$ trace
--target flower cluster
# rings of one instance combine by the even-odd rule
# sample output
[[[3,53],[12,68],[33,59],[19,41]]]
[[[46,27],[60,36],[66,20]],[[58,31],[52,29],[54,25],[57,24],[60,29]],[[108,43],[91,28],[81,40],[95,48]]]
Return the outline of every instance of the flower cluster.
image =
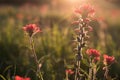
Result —
[[[94,49],[87,49],[86,53],[90,56],[95,57],[100,57],[100,52],[98,50]]]
[[[104,58],[103,63],[104,65],[108,65],[112,64],[115,60],[116,59],[112,56],[109,56],[105,54],[106,55],[103,55]]]
[[[34,35],[39,32],[41,32],[40,28],[35,24],[29,24],[25,26],[24,25],[23,30],[27,32],[30,37]]]
[[[76,58],[75,61],[76,59],[75,66],[76,70],[75,68],[76,71],[75,72],[75,80],[79,80],[80,79],[80,75],[82,75],[80,72],[81,59],[82,61],[83,59],[83,47],[84,49],[87,45],[89,36],[89,32],[93,31],[93,28],[89,25],[91,24],[89,24],[92,19],[92,18],[94,15],[95,11],[92,6],[88,5],[84,5],[80,6],[77,10],[76,8],[75,12],[78,17],[77,20],[73,21],[72,24],[75,25],[74,32],[75,32],[75,36],[74,38],[76,39],[72,40],[76,43],[75,51],[76,49],[76,55],[75,53]],[[91,53],[93,54],[89,53],[90,54],[92,55],[90,56],[96,56],[95,59],[96,60],[100,59],[99,58],[99,54],[100,56],[99,52],[98,55],[96,50],[96,52],[94,51]]]
[[[96,62],[100,60],[100,52],[98,50],[94,49],[87,49],[86,52],[86,54],[90,56],[92,59],[93,57],[94,62]]]
[[[76,39],[74,40],[77,44],[78,43],[76,50],[78,50],[78,55],[77,53],[78,56],[79,54],[78,59],[80,59],[82,58],[82,53],[80,54],[79,52],[81,52],[80,50],[84,47],[86,46],[87,40],[89,37],[88,33],[92,31],[93,31],[93,29],[89,24],[89,23],[91,20],[90,15],[93,15],[95,11],[94,11],[93,7],[92,7],[89,5],[82,5],[81,7],[75,10],[75,13],[77,13],[81,15],[80,17],[79,15],[79,18],[71,23],[74,25],[77,25],[79,27],[75,27],[74,32],[75,30]]]
[[[81,6],[74,11],[79,14],[80,14],[82,18],[89,17],[93,17],[95,13],[95,10],[94,9],[91,5],[85,4]]]
[[[32,80],[28,77],[26,78],[18,76],[17,74],[15,77],[15,80]]]
[[[83,48],[87,46],[88,41],[89,37],[90,39],[89,32],[93,31],[93,29],[90,25],[90,21],[94,19],[92,19],[94,16],[95,12],[94,8],[90,5],[86,5],[88,4],[84,5],[83,5],[76,9],[75,12],[77,17],[75,18],[78,20],[73,21],[72,24],[75,25],[74,31],[75,35],[74,39],[75,38],[73,41],[76,42],[77,47],[76,45],[75,49],[76,53],[75,54],[75,79],[73,80],[77,80],[82,79],[81,76],[78,76],[83,74],[79,73],[83,71],[80,71],[81,63],[82,60],[84,60],[83,57],[84,59],[83,54]],[[94,49],[88,49],[87,48],[86,53],[89,57],[89,69],[88,73],[89,71],[88,78],[90,80],[96,80],[96,76],[98,64],[99,64],[98,62],[100,59],[101,54],[100,53],[98,50]],[[105,66],[105,75],[108,75],[108,71],[109,71],[108,65],[112,64],[115,60],[116,59],[112,56],[104,55],[103,58],[104,58],[103,63]]]

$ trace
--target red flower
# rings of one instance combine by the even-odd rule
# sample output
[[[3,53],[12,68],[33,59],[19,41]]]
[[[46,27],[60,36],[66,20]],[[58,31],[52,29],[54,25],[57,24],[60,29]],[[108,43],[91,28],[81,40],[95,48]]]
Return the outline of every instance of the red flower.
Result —
[[[99,57],[100,56],[100,52],[98,50],[94,49],[87,49],[86,53],[90,56],[95,57]]]
[[[40,28],[35,24],[30,24],[26,25],[24,28],[23,26],[23,30],[27,32],[28,33],[30,37],[38,32],[41,32]]]
[[[103,64],[106,65],[108,65],[114,62],[115,60],[116,59],[112,56],[109,56],[105,54],[104,56],[103,54],[104,61],[103,59]]]
[[[75,72],[70,69],[67,69],[66,72],[68,74],[73,74]]]
[[[87,17],[91,17],[94,16],[95,12],[94,8],[90,5],[86,4],[79,7],[79,8],[75,10],[75,12],[85,16]]]
[[[98,62],[100,59],[100,57],[95,57],[94,60],[94,62]]]
[[[31,80],[31,79],[27,77],[28,78],[24,78],[19,76],[15,76],[15,80]]]

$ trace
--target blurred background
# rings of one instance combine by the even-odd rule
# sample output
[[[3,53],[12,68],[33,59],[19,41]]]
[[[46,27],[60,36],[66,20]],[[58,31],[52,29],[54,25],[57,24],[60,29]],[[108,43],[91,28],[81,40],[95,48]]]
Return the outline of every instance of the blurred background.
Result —
[[[109,55],[114,55],[116,59],[116,62],[112,65],[111,69],[110,74],[113,77],[119,77],[120,75],[120,36],[119,38],[120,32],[120,0],[0,0],[0,74],[1,74],[7,78],[11,78],[15,75],[26,76],[30,77],[33,80],[37,80],[34,73],[31,68],[35,66],[33,58],[32,60],[32,55],[29,46],[29,41],[27,36],[25,36],[24,31],[23,33],[22,27],[28,24],[34,23],[39,25],[43,32],[36,35],[34,39],[35,41],[35,49],[39,59],[43,56],[50,55],[46,57],[45,57],[43,61],[42,67],[41,69],[43,73],[44,80],[64,80],[65,76],[65,70],[66,68],[70,68],[72,66],[74,57],[72,43],[72,38],[73,32],[71,22],[72,24],[74,14],[74,10],[78,7],[83,4],[90,4],[94,6],[96,13],[95,17],[98,21],[94,20],[91,24],[93,26],[94,30],[91,34],[90,44],[89,46],[96,49],[100,50],[101,54],[105,53]],[[103,72],[101,68],[99,71],[98,77],[99,77],[103,76]],[[103,66],[102,63],[101,66]]]

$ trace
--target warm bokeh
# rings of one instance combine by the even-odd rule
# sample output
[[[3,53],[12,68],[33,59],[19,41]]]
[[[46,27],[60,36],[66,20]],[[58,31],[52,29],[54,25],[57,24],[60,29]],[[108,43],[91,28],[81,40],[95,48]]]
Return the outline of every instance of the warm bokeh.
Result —
[[[72,29],[71,24],[74,20],[75,16],[74,10],[79,7],[83,4],[89,4],[93,6],[95,10],[95,15],[94,20],[90,23],[93,27],[93,33],[89,34],[93,37],[90,39],[89,46],[90,46],[97,49],[101,51],[101,55],[104,53],[115,56],[116,62],[113,66],[112,64],[110,75],[113,77],[120,77],[120,36],[119,38],[120,30],[120,5],[119,7],[120,1],[118,0],[0,0],[0,74],[8,78],[12,78],[14,75],[27,76],[31,78],[31,80],[36,80],[36,78],[34,74],[34,72],[31,68],[34,64],[30,50],[28,37],[24,35],[24,31],[21,28],[27,24],[36,24],[41,28],[42,32],[35,35],[35,47],[38,57],[39,58],[46,55],[49,55],[50,57],[45,58],[42,65],[41,70],[42,68],[44,80],[63,80],[65,77],[65,71],[67,67],[71,67],[73,62],[73,54],[72,45],[73,47],[72,41],[72,37],[73,33]],[[99,74],[103,73],[103,71],[99,71]],[[104,75],[102,75],[97,76],[100,77]],[[69,66],[65,65],[69,64]]]

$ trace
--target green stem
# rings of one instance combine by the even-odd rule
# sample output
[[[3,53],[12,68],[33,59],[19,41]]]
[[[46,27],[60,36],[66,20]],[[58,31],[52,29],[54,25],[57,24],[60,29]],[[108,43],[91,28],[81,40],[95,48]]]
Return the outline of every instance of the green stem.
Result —
[[[42,80],[43,80],[43,77],[41,71],[39,74],[39,78]]]
[[[39,62],[35,51],[34,42],[32,37],[30,37],[30,42],[31,48],[34,58],[36,65],[36,75],[42,80],[43,80],[42,74],[41,74],[39,66]],[[39,75],[40,72],[40,77]]]
[[[93,80],[96,80],[96,65],[94,65],[93,70]]]
[[[90,64],[88,65],[90,65],[89,69],[89,73],[88,80],[92,80],[92,76],[93,72],[92,67],[92,61],[91,56],[89,60]]]
[[[66,73],[66,80],[69,80],[68,75],[68,73]]]
[[[76,63],[77,69],[76,67],[75,74],[75,80],[80,80],[80,70],[79,72],[80,68],[80,62],[79,59]]]

